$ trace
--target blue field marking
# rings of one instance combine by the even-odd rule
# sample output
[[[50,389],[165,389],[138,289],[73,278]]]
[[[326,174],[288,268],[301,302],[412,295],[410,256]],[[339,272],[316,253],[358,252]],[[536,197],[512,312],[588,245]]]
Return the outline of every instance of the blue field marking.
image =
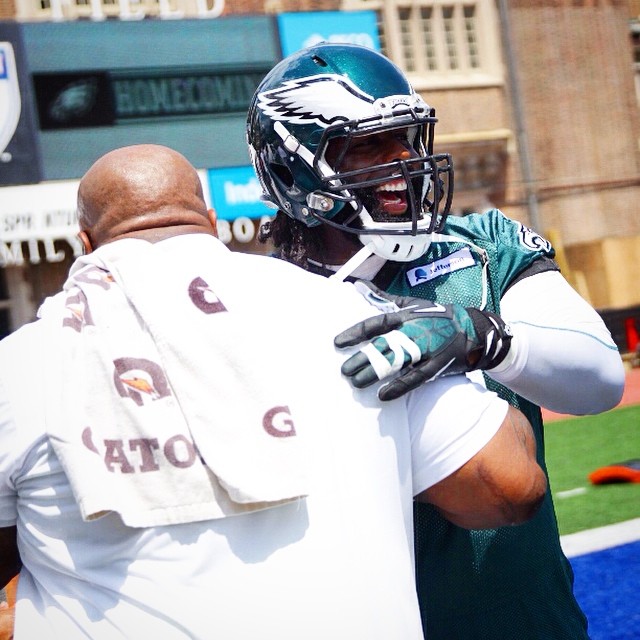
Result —
[[[589,622],[589,634],[592,640],[640,640],[640,541],[635,542],[572,558],[571,562],[575,575],[575,595]]]
[[[563,548],[569,557],[575,576],[575,595],[589,621],[589,633],[591,640],[640,640],[640,518],[629,521],[562,537]]]

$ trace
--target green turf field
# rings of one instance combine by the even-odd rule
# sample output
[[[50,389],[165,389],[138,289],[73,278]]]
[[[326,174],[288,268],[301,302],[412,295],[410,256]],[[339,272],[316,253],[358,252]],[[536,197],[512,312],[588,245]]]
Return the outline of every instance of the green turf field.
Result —
[[[561,535],[640,517],[640,483],[629,483],[593,486],[588,479],[588,473],[602,466],[640,457],[640,404],[613,410],[597,416],[587,416],[552,422],[545,424],[546,458]],[[571,494],[563,497],[562,492],[577,490]]]

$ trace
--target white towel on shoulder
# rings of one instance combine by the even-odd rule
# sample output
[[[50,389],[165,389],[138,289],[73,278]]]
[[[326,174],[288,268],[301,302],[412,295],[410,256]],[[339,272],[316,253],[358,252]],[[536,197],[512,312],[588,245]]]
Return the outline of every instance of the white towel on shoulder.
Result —
[[[282,371],[276,351],[260,341],[260,312],[234,311],[232,302],[216,296],[216,283],[225,281],[225,266],[214,259],[215,239],[200,233],[154,243],[129,238],[109,244],[75,261],[62,293],[47,300],[39,314],[48,326],[52,349],[47,393],[47,433],[66,472],[84,518],[89,520],[114,510],[128,526],[145,527],[223,517],[274,506],[307,496],[306,459],[294,416],[289,415],[288,400],[295,391],[294,372]]]

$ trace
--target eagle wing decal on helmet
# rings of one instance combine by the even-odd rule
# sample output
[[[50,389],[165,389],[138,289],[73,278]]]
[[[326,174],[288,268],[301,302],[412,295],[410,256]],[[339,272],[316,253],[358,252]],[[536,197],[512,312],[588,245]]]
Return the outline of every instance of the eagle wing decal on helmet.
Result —
[[[325,128],[334,122],[352,120],[372,115],[373,97],[363,92],[347,78],[333,74],[326,74],[286,81],[278,88],[258,94],[258,107],[273,120],[290,122],[296,124],[308,124],[315,123]]]

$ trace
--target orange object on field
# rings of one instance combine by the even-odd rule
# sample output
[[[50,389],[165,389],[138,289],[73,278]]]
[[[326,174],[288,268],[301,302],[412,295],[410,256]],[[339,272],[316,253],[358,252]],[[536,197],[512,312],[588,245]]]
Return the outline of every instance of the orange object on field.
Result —
[[[629,483],[640,483],[640,459],[625,461],[626,462],[615,463],[600,468],[590,473],[588,477],[592,484]]]

